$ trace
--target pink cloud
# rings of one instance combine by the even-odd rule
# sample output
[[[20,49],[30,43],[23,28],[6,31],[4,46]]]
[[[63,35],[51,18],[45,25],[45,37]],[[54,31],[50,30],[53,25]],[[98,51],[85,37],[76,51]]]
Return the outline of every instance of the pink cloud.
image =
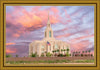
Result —
[[[58,13],[60,11],[55,7],[52,7],[50,8],[52,12],[53,10],[54,13]]]
[[[67,33],[67,34],[56,36],[56,38],[60,38],[69,36],[71,35]]]
[[[37,29],[39,27],[43,27],[44,25],[42,24],[47,23],[48,15],[48,10],[46,10],[47,9],[43,10],[38,10],[42,7],[39,6],[33,7],[31,11],[27,11],[25,8],[18,6],[14,6],[14,12],[13,10],[12,14],[6,13],[7,14],[6,19],[6,23],[11,23],[15,25],[20,24],[24,27],[28,28],[33,27]],[[52,15],[54,14],[52,14],[49,16],[51,24],[54,24],[62,21],[60,20],[61,18],[61,16],[57,14],[59,12],[59,10],[57,8],[53,7],[52,6],[49,10],[50,11],[56,13],[56,14]],[[67,15],[65,16],[70,18],[68,14],[65,14]],[[69,22],[70,22],[70,20],[66,20]]]
[[[94,34],[90,35],[89,35],[76,38],[72,39],[71,42],[75,42],[75,41],[87,38],[92,37],[94,37]]]
[[[64,9],[65,13],[65,17],[69,19],[66,20],[66,22],[71,22],[71,18],[69,14],[68,15],[67,10]]]
[[[89,44],[92,44],[87,40],[83,41],[82,41],[72,44],[74,43],[70,43],[71,48],[75,49],[73,50],[75,51],[77,51],[81,50],[81,51],[86,49],[88,45],[89,47]]]
[[[20,35],[16,33],[12,35],[15,37],[19,37]]]
[[[6,52],[7,54],[10,53],[16,53],[16,49],[14,49],[6,48]]]

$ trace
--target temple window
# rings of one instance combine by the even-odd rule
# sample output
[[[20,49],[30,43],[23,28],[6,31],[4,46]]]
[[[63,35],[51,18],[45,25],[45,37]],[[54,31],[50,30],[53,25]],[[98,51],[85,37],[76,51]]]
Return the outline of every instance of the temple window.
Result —
[[[51,37],[51,31],[49,31],[49,37]]]

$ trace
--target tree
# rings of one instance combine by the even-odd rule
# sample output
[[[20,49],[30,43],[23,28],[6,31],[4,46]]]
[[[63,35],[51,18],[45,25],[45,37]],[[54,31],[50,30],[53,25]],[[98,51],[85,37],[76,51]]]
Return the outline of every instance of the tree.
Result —
[[[59,52],[59,49],[55,50],[58,52]]]
[[[57,51],[55,49],[55,55]]]
[[[63,49],[61,49],[61,52],[63,52]]]
[[[67,53],[69,52],[69,48],[66,49]]]
[[[65,51],[66,51],[65,49],[63,50],[64,52],[65,55]]]
[[[18,55],[15,56],[18,57]]]
[[[83,56],[83,54],[80,55]]]
[[[34,53],[32,53],[31,57],[36,57],[37,55],[37,53],[32,54]]]
[[[84,51],[81,52],[84,53]]]
[[[52,51],[53,53],[54,56],[54,52],[55,52],[54,50]]]
[[[89,50],[88,52],[90,53],[92,51]]]
[[[51,55],[51,53],[49,52],[45,55],[48,57],[52,56]]]
[[[59,54],[58,56],[63,57],[64,55],[63,54]]]
[[[71,55],[67,53],[66,52],[66,56],[70,57],[69,56]]]
[[[93,56],[93,54],[90,55]]]
[[[53,51],[53,55],[55,51],[53,49],[52,53]]]
[[[9,54],[7,54],[6,57],[8,58],[9,57],[13,57]]]
[[[90,56],[90,52],[91,52],[90,50],[88,51],[89,53]]]
[[[75,56],[75,52],[73,52],[73,56]]]
[[[78,52],[79,54],[80,57],[80,51]]]
[[[41,57],[44,57],[44,54],[42,52]]]

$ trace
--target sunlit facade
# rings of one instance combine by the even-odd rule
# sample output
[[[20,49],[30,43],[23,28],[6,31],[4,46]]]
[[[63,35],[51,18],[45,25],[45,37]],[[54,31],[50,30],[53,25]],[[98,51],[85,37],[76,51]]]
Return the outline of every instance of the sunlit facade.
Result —
[[[40,58],[41,54],[44,54],[50,52],[52,55],[54,50],[59,50],[58,54],[59,52],[61,54],[62,53],[63,54],[67,52],[70,53],[70,45],[65,42],[59,40],[55,40],[55,38],[53,36],[53,31],[51,27],[51,25],[49,19],[49,14],[48,17],[47,28],[45,30],[44,35],[45,35],[44,39],[40,41],[39,40],[33,41],[35,42],[30,43],[29,48],[29,55],[31,55],[33,53],[37,53],[37,54]],[[69,51],[60,51],[63,49],[69,49]]]

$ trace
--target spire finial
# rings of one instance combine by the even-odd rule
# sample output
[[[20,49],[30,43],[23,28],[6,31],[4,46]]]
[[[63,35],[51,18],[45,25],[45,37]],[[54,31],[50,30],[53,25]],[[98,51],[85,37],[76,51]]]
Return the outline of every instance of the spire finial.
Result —
[[[50,24],[49,19],[49,10],[48,12],[48,23],[46,24]]]
[[[48,22],[49,20],[49,10],[48,12]]]

